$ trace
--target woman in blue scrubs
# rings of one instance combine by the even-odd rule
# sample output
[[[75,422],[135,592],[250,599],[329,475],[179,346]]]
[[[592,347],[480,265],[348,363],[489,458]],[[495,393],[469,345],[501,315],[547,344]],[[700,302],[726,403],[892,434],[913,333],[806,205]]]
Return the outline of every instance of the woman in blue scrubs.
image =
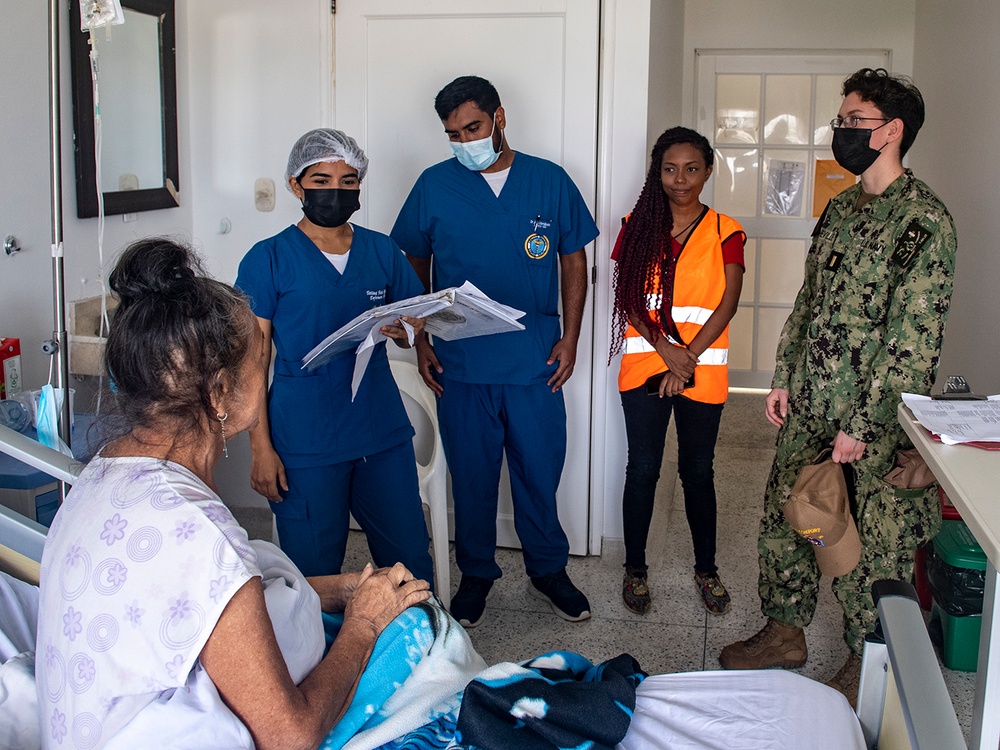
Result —
[[[401,561],[418,578],[433,580],[429,541],[420,500],[412,438],[414,433],[389,368],[384,341],[375,348],[354,400],[351,393],[354,353],[345,353],[314,370],[303,370],[301,360],[317,343],[367,309],[421,294],[424,289],[398,246],[387,236],[347,222],[360,205],[360,188],[369,160],[351,137],[332,129],[316,129],[303,135],[292,149],[286,171],[287,186],[302,203],[303,219],[280,233],[253,246],[240,263],[236,285],[245,292],[264,333],[268,351],[273,340],[275,351],[273,381],[257,427],[251,430],[252,488],[267,498],[275,515],[281,546],[306,576],[339,574],[344,557],[351,512],[365,531],[374,562],[382,568]],[[400,324],[380,329],[402,347],[409,346],[406,333]],[[423,320],[404,318],[419,332]]]

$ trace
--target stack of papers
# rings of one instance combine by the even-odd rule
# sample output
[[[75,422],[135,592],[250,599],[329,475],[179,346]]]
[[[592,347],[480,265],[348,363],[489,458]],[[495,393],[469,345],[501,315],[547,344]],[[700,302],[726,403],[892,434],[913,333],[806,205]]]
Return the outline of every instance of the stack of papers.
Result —
[[[1000,395],[992,395],[986,401],[944,400],[934,400],[927,396],[905,393],[901,396],[904,403],[909,407],[917,421],[925,428],[940,438],[941,442],[949,445],[978,442],[1000,442]]]
[[[518,321],[525,313],[494,301],[468,281],[462,285],[376,307],[361,314],[323,340],[303,358],[303,368],[314,369],[343,353],[354,349],[357,355],[352,383],[352,399],[356,394],[374,346],[388,338],[379,331],[383,325],[394,325],[402,316],[426,319],[425,331],[446,341],[525,329]],[[413,330],[405,323],[411,346],[413,342]]]

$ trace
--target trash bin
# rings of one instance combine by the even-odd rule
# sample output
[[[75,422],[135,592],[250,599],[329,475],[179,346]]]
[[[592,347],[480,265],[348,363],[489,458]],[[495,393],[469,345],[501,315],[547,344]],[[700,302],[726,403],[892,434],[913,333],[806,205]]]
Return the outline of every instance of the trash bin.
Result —
[[[914,586],[916,590],[918,602],[921,608],[928,611],[932,609],[932,600],[930,588],[926,572],[926,549],[932,544],[928,542],[917,549],[915,553],[914,566]],[[938,492],[943,520],[961,520],[961,517],[943,489],[939,487]]]
[[[939,621],[942,634],[942,660],[945,666],[951,669],[976,672],[977,667],[987,562],[985,554],[964,522],[951,520],[942,522],[942,528],[927,551],[926,570],[933,600],[932,619]]]

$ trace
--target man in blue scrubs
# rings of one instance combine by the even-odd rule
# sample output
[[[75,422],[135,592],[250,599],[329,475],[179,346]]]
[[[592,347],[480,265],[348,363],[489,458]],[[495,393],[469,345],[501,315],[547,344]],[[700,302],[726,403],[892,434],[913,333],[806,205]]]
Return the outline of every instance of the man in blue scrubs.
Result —
[[[523,331],[450,341],[418,339],[418,361],[424,380],[438,396],[439,423],[453,484],[457,562],[463,577],[452,603],[452,615],[468,628],[483,620],[487,597],[502,572],[495,560],[498,487],[504,452],[508,461],[516,529],[523,548],[530,593],[548,602],[556,614],[571,622],[590,618],[590,604],[565,573],[569,544],[557,516],[556,493],[566,454],[566,413],[561,389],[574,370],[587,286],[585,247],[599,232],[576,186],[561,167],[545,160],[511,150],[504,136],[506,116],[495,87],[481,77],[465,76],[450,82],[436,97],[435,106],[456,157],[430,167],[419,177],[398,216],[390,236],[400,245],[427,288],[442,289],[469,281],[493,299],[526,312]],[[561,331],[558,306],[561,293],[564,319]]]

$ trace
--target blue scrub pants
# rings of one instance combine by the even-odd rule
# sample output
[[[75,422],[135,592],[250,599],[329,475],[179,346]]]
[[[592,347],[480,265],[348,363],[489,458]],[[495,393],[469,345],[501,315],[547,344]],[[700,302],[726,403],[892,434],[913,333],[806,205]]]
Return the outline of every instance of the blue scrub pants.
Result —
[[[570,545],[557,517],[556,494],[566,455],[566,413],[562,392],[553,393],[548,385],[498,385],[462,383],[438,376],[445,391],[438,401],[439,426],[452,480],[455,521],[456,560],[463,574],[494,580],[503,574],[495,559],[499,480],[503,457],[506,450],[512,495],[515,528],[522,545],[526,571],[530,577],[550,575],[565,568]]]
[[[433,582],[432,561],[428,550],[429,540],[420,499],[415,457],[411,440],[370,456],[320,467],[285,468],[289,489],[283,502],[270,504],[275,515],[281,547],[306,577],[340,573],[345,555],[351,512],[365,532],[373,561],[377,567],[388,567],[400,561],[417,577]]]

